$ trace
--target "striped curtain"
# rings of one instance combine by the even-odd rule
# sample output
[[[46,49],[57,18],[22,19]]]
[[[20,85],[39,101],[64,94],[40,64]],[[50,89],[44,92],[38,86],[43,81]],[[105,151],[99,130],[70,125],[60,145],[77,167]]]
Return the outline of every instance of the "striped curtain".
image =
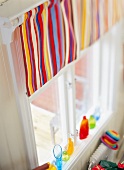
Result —
[[[93,27],[92,31],[92,35],[93,39],[92,43],[96,41],[100,36],[100,32],[99,17],[99,0],[91,0],[92,2],[92,17],[93,15],[92,22],[92,29]]]
[[[108,0],[104,1],[103,7],[104,13],[104,31],[107,32],[109,28],[108,23],[108,12],[109,14],[108,7]]]
[[[51,0],[51,2],[48,8],[48,37],[49,55],[51,60],[52,72],[52,76],[54,76],[59,72],[61,68],[63,68],[65,61],[65,55],[64,38],[63,25],[62,18],[62,14],[61,10],[60,1],[58,0]]]
[[[48,25],[47,20],[48,22],[48,4],[47,2],[30,11],[25,14],[24,22],[23,23],[20,27],[21,37],[23,53],[24,63],[25,69],[27,93],[29,97],[32,94],[44,84],[49,80],[51,79],[53,75],[52,74],[51,59],[49,55],[48,54],[47,33]]]
[[[82,16],[81,24],[82,22],[81,27],[81,49],[84,49],[85,47],[85,42],[86,28],[86,22],[87,22],[86,18],[87,14],[86,16],[87,12],[87,5],[86,0],[83,0],[81,5],[82,11],[81,18]]]
[[[88,0],[87,2],[86,9],[87,7],[86,12],[86,26],[85,30],[86,28],[84,39],[84,46],[85,48],[89,46],[92,42],[93,40],[93,36],[92,32],[93,28],[92,25],[93,27],[92,22],[92,16],[91,18],[92,14],[92,7],[91,0]]]
[[[62,10],[63,14],[64,25],[65,31],[65,44],[66,48],[65,50],[66,54],[65,55],[65,65],[75,60],[76,58],[76,43],[74,29],[73,20],[72,5],[72,1],[70,0],[62,0],[61,3]]]
[[[100,32],[100,36],[102,36],[103,35],[105,31],[104,18],[104,0],[101,0],[99,4],[99,22]]]
[[[81,38],[80,49],[82,50],[89,46],[95,41],[102,35],[109,30],[109,28],[119,21],[124,15],[124,0],[82,0],[81,4],[80,2],[81,14],[81,26],[80,30],[81,34],[80,36]]]
[[[99,17],[99,21],[100,35],[101,36],[106,32],[107,32],[109,28],[111,25],[111,7],[110,9],[111,5],[111,3],[109,6],[110,1],[106,0],[101,0],[99,3],[99,15],[98,13]],[[108,13],[108,11],[109,12],[109,16]],[[108,10],[109,7],[109,11]],[[109,22],[110,20],[110,24]]]
[[[49,3],[47,2],[31,10],[24,15],[24,21],[20,28],[21,39],[22,45],[23,55],[25,70],[26,79],[27,95],[30,96],[37,90],[41,87],[60,71],[64,66],[73,61],[78,57],[77,55],[80,47],[81,50],[84,49],[92,44],[102,35],[114,24],[120,19],[122,18],[124,14],[123,10],[124,4],[123,0],[78,0],[78,5],[75,5],[75,0],[50,0]],[[80,18],[81,24],[77,22],[76,16],[81,16]],[[76,24],[80,25],[80,28],[76,28]],[[78,32],[81,34],[78,37]],[[79,45],[79,41],[81,42]],[[81,9],[74,9],[79,8]],[[77,14],[74,13],[77,12]]]
[[[49,6],[47,2],[30,11],[25,14],[24,22],[20,27],[22,45],[24,62],[25,68],[26,82],[27,92],[28,96],[30,96],[47,82],[54,76],[67,64],[75,60],[76,56],[76,43],[73,23],[72,6],[71,1],[63,0],[60,5],[60,0],[50,0]]]
[[[81,3],[81,10],[82,8],[81,12],[82,10],[81,15],[81,32],[80,30],[81,34],[81,49],[83,49],[89,46],[93,40],[93,33],[92,35],[93,27],[93,22],[92,24],[93,19],[92,10],[93,12],[92,5],[92,1],[90,0],[83,0]]]

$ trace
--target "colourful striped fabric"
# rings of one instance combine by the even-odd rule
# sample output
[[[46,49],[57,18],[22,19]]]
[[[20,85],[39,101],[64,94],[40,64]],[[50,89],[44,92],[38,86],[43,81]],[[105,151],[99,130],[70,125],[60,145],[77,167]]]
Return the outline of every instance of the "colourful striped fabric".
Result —
[[[65,38],[63,28],[64,24],[63,23],[62,12],[60,2],[59,0],[51,0],[49,7],[47,2],[30,11],[25,14],[24,22],[23,23],[20,27],[22,46],[25,69],[27,93],[29,97],[30,96],[37,90],[41,87],[49,80],[54,76],[64,67],[66,58],[65,57]],[[68,56],[69,63],[74,57],[72,54],[70,49],[70,56]],[[73,50],[72,51],[75,51],[75,46],[74,48],[73,41],[74,37],[71,37],[72,36],[71,32],[70,35],[72,41],[71,42],[73,46]],[[68,24],[71,27],[70,25]]]
[[[101,37],[107,30],[108,32],[109,27],[108,22],[109,18],[108,17],[112,16],[111,15],[111,11],[110,13],[111,9],[109,9],[109,16],[108,15],[108,10],[109,6],[108,8],[109,3],[108,5],[108,0],[104,1],[106,0],[101,0],[99,4],[99,21],[100,35]]]
[[[81,5],[82,11],[82,15],[81,13],[82,18],[81,22],[82,20],[81,29],[81,49],[84,49],[85,47],[85,41],[86,29],[86,25],[87,19],[86,21],[87,11],[87,5],[86,0],[83,0]]]
[[[52,78],[50,63],[51,62],[48,54],[47,35],[47,27],[48,29],[47,20],[47,13],[48,3],[45,3],[26,13],[25,16],[23,24],[20,27],[21,37],[23,53],[24,63],[25,67],[26,81],[27,93],[29,97],[32,94],[44,84],[49,80]]]
[[[117,1],[115,0],[113,0],[113,2],[112,6],[113,10],[112,23],[114,25],[117,19]]]
[[[80,13],[81,13],[80,9],[81,11],[80,4],[81,0],[78,0],[74,1],[76,0],[71,0],[72,7],[73,19],[73,24],[75,36],[76,46],[76,54],[77,58],[76,56],[77,59],[80,55],[79,56],[80,50],[80,29],[81,17]]]
[[[51,58],[52,72],[53,70],[52,74],[53,76],[57,74],[64,65],[65,59],[65,55],[64,38],[63,25],[62,18],[62,14],[61,10],[60,1],[58,0],[51,0],[51,2],[48,8],[48,32],[49,50],[49,54]]]
[[[109,28],[108,25],[108,11],[109,13],[108,8],[108,0],[104,1],[103,9],[104,11],[104,31],[107,32]]]
[[[81,20],[81,36],[80,34],[81,40],[81,50],[85,49],[87,47],[93,43],[95,41],[102,35],[109,30],[110,27],[112,26],[124,16],[124,1],[122,0],[82,0],[82,2],[80,4],[81,12],[82,10],[81,15],[82,19]]]
[[[93,18],[92,25],[93,23],[92,28],[93,28],[92,32],[93,36],[92,34],[93,38],[93,39],[92,43],[96,41],[100,36],[100,32],[99,17],[99,0],[92,0],[92,11],[93,9],[92,13],[93,12],[92,16],[93,14]]]
[[[22,45],[23,55],[25,70],[26,79],[27,95],[30,96],[47,82],[54,76],[67,64],[75,60],[79,56],[77,56],[79,48],[84,49],[89,46],[108,30],[115,23],[124,16],[124,0],[78,0],[78,5],[75,5],[75,0],[50,0],[49,3],[47,2],[31,10],[24,15],[24,22],[20,27],[21,41]],[[76,16],[81,16],[80,18],[81,24],[77,21]],[[76,24],[80,24],[80,31],[76,28]],[[78,41],[81,41],[80,46]],[[75,10],[74,8],[81,8]],[[78,32],[80,33],[78,37]],[[77,11],[77,14],[74,13]]]
[[[84,41],[85,47],[84,45],[85,48],[89,46],[93,40],[93,36],[92,35],[94,34],[91,34],[93,29],[92,20],[91,21],[92,17],[91,19],[92,13],[92,7],[91,0],[88,0],[87,2],[87,6],[86,21],[86,26],[85,37]]]
[[[75,60],[76,58],[76,43],[74,30],[73,21],[72,5],[72,4],[71,0],[62,0],[61,3],[62,10],[63,14],[64,25],[65,31],[65,40],[66,38],[65,43],[66,48],[65,50],[66,54],[65,55],[66,59],[65,57],[65,65]]]
[[[100,32],[100,36],[102,36],[103,35],[105,31],[104,18],[104,0],[101,0],[99,4],[99,24]]]
[[[97,0],[83,0],[81,5],[82,9],[82,25],[81,32],[82,32],[81,36],[82,34],[81,38],[82,36],[81,43],[81,49],[83,49],[89,46],[90,45],[99,38],[100,34],[100,30],[99,17],[99,1]]]

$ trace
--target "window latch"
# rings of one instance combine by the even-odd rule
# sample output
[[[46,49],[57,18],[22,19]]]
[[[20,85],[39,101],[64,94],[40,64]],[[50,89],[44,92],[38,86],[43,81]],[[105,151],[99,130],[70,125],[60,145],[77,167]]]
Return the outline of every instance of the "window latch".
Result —
[[[68,81],[66,81],[67,88],[70,89],[72,88],[72,83]]]

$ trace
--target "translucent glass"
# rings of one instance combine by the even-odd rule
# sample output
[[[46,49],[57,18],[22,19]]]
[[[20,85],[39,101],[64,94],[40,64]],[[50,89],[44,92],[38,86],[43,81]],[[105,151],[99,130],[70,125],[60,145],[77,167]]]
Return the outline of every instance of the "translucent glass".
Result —
[[[79,122],[81,119],[83,114],[84,115],[85,115],[92,105],[92,74],[93,70],[92,65],[92,60],[90,55],[84,55],[75,65],[75,74],[76,90],[76,122]]]
[[[58,87],[57,80],[52,82],[51,83],[42,93],[42,94],[37,97],[31,104],[32,116],[34,129],[36,144],[38,156],[39,163],[42,164],[48,161],[52,155],[53,146],[56,144],[60,144],[62,141],[61,134],[60,119],[59,110],[59,106]]]

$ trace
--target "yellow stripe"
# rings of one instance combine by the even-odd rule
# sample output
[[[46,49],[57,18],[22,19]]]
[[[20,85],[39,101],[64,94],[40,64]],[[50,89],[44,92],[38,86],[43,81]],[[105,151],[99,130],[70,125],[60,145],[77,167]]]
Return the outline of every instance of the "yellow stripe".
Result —
[[[113,0],[113,18],[112,19],[113,23],[111,24],[115,24],[116,20],[116,9],[115,0]]]
[[[83,9],[82,20],[82,25],[81,30],[82,28],[82,34],[81,45],[81,49],[84,49],[85,45],[84,41],[85,43],[85,39],[86,27],[86,6],[87,8],[86,4],[86,0],[83,0],[83,7],[82,11]]]
[[[22,28],[23,34],[24,44],[26,56],[26,60],[28,71],[28,85],[31,95],[34,91],[33,92],[32,82],[32,78],[31,69],[30,56],[29,52],[27,39],[26,26],[26,20],[28,16],[27,15],[26,13],[25,16],[25,20],[23,24],[22,23]]]
[[[85,40],[85,47],[88,47],[90,43],[90,36],[91,22],[91,16],[90,5],[91,5],[89,0],[87,0],[87,14],[86,19],[87,23],[86,21],[86,29],[87,27],[86,31],[85,35],[86,33]]]
[[[50,80],[51,79],[51,75],[50,66],[48,54],[47,39],[47,16],[46,12],[47,12],[45,8],[42,14],[43,18],[44,35],[44,43],[43,41],[44,45],[44,52],[45,62],[45,66],[47,74],[47,80]]]
[[[64,5],[64,1],[61,2],[61,7],[63,15],[63,19],[65,26],[65,34],[66,44],[66,48],[65,52],[66,50],[65,57],[65,65],[68,64],[69,50],[69,28],[68,30],[69,26],[68,28],[68,23],[67,19]]]

